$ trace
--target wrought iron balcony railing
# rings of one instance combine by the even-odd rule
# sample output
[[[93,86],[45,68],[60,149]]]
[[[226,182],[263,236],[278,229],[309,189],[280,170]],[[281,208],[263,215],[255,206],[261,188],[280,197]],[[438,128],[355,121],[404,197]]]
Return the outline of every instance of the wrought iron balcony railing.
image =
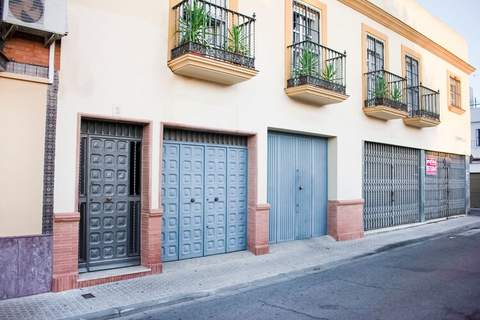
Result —
[[[289,88],[307,84],[316,86],[325,89],[334,91],[342,94],[346,94],[346,54],[338,52],[308,40],[291,45],[288,47],[291,59],[290,66],[291,73],[287,85]]]
[[[249,68],[254,69],[255,51],[255,15],[251,17],[238,13],[221,6],[202,0],[184,0],[173,7],[175,23],[175,32],[174,47],[171,53],[173,59],[177,58],[185,54],[191,53],[230,63]]]
[[[430,118],[436,120],[440,120],[439,103],[439,91],[435,91],[424,86],[420,84],[419,86],[415,86],[407,88],[407,96],[409,113],[410,117],[423,117]]]
[[[365,108],[380,106],[385,106],[408,112],[407,101],[407,84],[406,79],[385,70],[379,70],[365,73],[366,93]]]

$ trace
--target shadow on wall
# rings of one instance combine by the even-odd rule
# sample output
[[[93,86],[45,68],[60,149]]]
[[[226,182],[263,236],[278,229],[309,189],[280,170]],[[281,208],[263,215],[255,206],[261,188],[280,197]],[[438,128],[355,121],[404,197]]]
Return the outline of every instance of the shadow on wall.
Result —
[[[12,237],[0,238],[0,300],[30,295],[47,292],[51,290],[52,268],[52,236],[46,235],[39,236],[19,237]]]

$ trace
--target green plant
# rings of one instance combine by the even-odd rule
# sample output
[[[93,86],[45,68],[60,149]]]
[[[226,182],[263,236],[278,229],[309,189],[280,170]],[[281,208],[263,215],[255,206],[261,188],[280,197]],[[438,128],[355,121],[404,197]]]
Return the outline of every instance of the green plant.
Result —
[[[387,84],[384,78],[382,77],[377,77],[375,83],[375,88],[374,95],[375,93],[375,98],[385,98],[387,94]]]
[[[325,65],[325,66],[322,73],[322,79],[326,81],[333,82],[334,79],[336,75],[336,71],[333,64],[331,63],[329,63]]]
[[[228,50],[231,52],[238,54],[246,55],[248,53],[247,44],[246,42],[247,38],[244,30],[241,26],[235,25],[234,24],[229,31],[229,43]]]
[[[184,12],[179,22],[180,27],[181,39],[181,43],[192,42],[206,45],[207,41],[207,34],[209,15],[205,8],[202,4],[195,0],[190,4],[186,4],[184,8]]]
[[[298,59],[298,66],[295,71],[296,76],[313,76],[317,75],[318,63],[317,55],[309,49],[304,49],[306,50],[303,50]]]
[[[391,95],[392,100],[396,102],[400,102],[402,98],[402,93],[398,85],[395,85],[392,90]]]

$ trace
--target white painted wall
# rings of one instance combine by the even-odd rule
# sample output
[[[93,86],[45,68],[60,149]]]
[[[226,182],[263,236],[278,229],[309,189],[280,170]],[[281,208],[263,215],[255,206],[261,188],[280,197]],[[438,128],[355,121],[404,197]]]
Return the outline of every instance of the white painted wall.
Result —
[[[457,73],[463,80],[464,106],[468,105],[468,77],[439,58],[334,0],[324,0],[328,7],[328,46],[339,51],[347,50],[347,92],[351,97],[343,103],[321,107],[306,105],[292,100],[284,94],[284,1],[274,0],[240,1],[240,11],[246,14],[257,13],[256,54],[256,66],[260,73],[252,80],[230,87],[220,86],[174,75],[167,66],[167,47],[168,1],[144,0],[140,3],[124,0],[70,0],[69,5],[69,35],[62,43],[62,64],[59,99],[57,138],[55,212],[75,212],[75,182],[77,115],[83,113],[138,118],[154,121],[153,146],[153,188],[152,207],[159,207],[157,196],[160,188],[159,169],[159,121],[168,121],[198,126],[258,132],[258,203],[267,202],[267,130],[271,128],[335,137],[335,144],[328,148],[339,156],[329,156],[332,162],[329,167],[336,170],[337,174],[330,174],[329,199],[345,200],[362,198],[362,141],[366,140],[468,155],[470,150],[469,112],[459,115],[449,112],[447,106],[447,69]],[[390,40],[390,71],[401,75],[400,45],[405,44],[423,54],[424,71],[424,85],[441,91],[441,125],[428,129],[416,129],[405,126],[401,120],[385,122],[366,117],[362,111],[361,82],[361,25],[362,21],[388,35]],[[461,56],[464,52],[463,41],[456,49]],[[451,32],[443,27],[442,31]]]

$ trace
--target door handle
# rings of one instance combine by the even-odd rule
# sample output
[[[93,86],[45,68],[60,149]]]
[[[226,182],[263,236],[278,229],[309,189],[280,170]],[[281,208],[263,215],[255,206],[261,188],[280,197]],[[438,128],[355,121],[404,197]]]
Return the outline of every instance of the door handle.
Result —
[[[106,202],[112,202],[113,201],[112,197],[107,197],[106,200]]]
[[[214,199],[215,202],[218,202],[219,200],[218,196],[217,198],[216,196]]]
[[[303,190],[304,189],[303,186],[299,186],[299,190]]]
[[[193,203],[195,202],[195,199],[193,198],[191,198],[190,202]]]

